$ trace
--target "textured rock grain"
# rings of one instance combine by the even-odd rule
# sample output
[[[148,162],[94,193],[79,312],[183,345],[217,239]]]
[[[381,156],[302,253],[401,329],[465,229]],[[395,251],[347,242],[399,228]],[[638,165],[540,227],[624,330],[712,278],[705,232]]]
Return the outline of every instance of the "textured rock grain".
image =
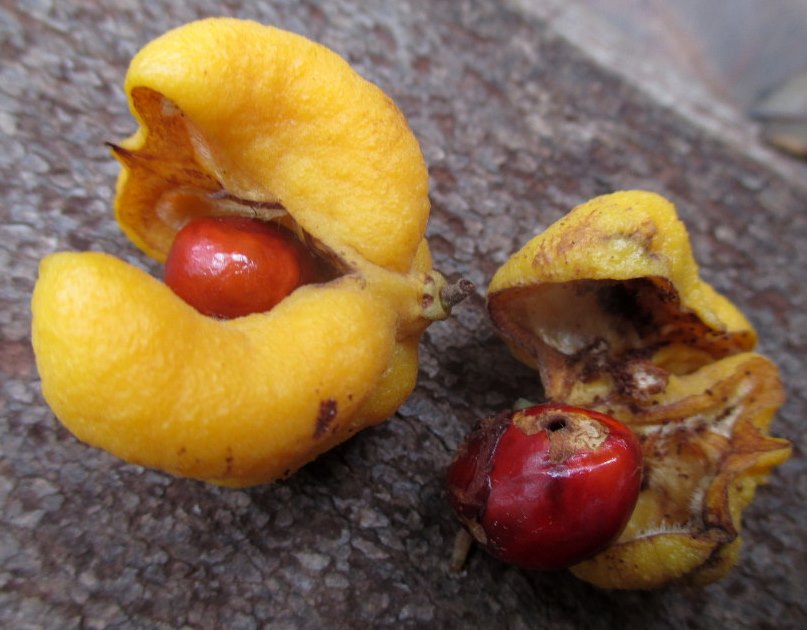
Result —
[[[495,2],[317,2],[227,3],[43,2],[0,2],[0,259],[4,269],[0,301],[0,627],[193,627],[197,628],[444,627],[804,627],[807,623],[807,561],[803,525],[807,520],[807,477],[804,434],[807,303],[803,274],[807,266],[807,178],[801,165],[788,168],[802,177],[787,177],[671,112],[600,68],[538,23]],[[395,418],[325,455],[288,481],[246,491],[228,491],[139,469],[80,444],[58,425],[41,399],[29,341],[29,301],[40,256],[56,250],[103,250],[153,269],[117,229],[110,212],[116,166],[103,145],[134,130],[120,86],[129,59],[143,43],[171,27],[202,16],[224,13],[257,19],[308,35],[335,49],[394,98],[410,120],[430,167],[434,213],[429,229],[438,269],[465,276],[481,287],[452,320],[431,327],[424,342],[420,385]],[[596,590],[566,575],[529,574],[474,552],[463,574],[451,576],[446,567],[456,526],[443,497],[442,478],[452,450],[477,417],[541,391],[533,375],[514,361],[495,338],[485,318],[481,290],[507,255],[574,205],[601,192],[630,187],[646,187],[672,198],[689,227],[705,276],[744,308],[761,333],[762,347],[781,366],[790,394],[773,430],[795,441],[795,457],[778,471],[747,512],[741,564],[726,580],[702,590],[673,588],[651,593],[610,593]]]

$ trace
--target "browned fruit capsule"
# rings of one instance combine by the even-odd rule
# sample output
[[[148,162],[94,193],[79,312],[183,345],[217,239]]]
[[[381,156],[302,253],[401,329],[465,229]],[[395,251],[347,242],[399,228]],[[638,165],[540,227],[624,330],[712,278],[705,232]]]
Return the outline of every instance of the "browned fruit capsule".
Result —
[[[740,547],[741,513],[773,468],[788,459],[791,449],[788,441],[768,436],[768,427],[785,394],[773,362],[753,351],[757,334],[739,310],[700,278],[685,228],[668,201],[650,192],[629,191],[598,197],[577,208],[529,242],[496,273],[488,290],[488,310],[498,331],[517,357],[538,370],[549,400],[602,411],[629,425],[641,440],[644,457],[644,482],[635,511],[620,538],[610,548],[571,569],[579,577],[605,588],[654,588],[680,579],[700,585],[722,577],[737,561]]]

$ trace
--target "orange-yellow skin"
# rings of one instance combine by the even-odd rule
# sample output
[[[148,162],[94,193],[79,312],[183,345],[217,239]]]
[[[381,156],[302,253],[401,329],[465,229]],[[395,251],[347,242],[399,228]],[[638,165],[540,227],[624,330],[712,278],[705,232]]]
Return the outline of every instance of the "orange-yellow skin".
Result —
[[[571,569],[577,576],[604,588],[647,589],[682,580],[701,585],[722,577],[738,560],[742,511],[771,470],[790,456],[789,442],[768,436],[769,425],[784,396],[777,369],[767,358],[753,352],[757,334],[739,310],[700,278],[685,228],[668,201],[652,192],[624,191],[596,198],[578,207],[529,242],[497,271],[488,289],[488,307],[495,325],[516,356],[539,371],[548,399],[603,411],[630,425],[642,441],[645,463],[643,488],[636,508],[623,534],[609,549]]]
[[[121,229],[148,255],[163,262],[177,230],[196,214],[238,214],[276,220],[294,231],[335,269],[335,280],[301,287],[268,312],[222,322],[197,313],[159,280],[111,256],[95,253],[59,253],[43,259],[33,297],[33,343],[45,397],[57,417],[79,438],[135,463],[224,485],[245,486],[282,478],[360,429],[388,418],[410,393],[416,381],[418,339],[431,320],[447,316],[436,297],[444,281],[433,269],[424,233],[429,211],[427,171],[417,143],[400,111],[378,88],[361,78],[335,53],[299,36],[248,21],[211,19],[185,25],[151,42],[134,57],[124,84],[139,130],[113,151],[122,164],[114,207]]]

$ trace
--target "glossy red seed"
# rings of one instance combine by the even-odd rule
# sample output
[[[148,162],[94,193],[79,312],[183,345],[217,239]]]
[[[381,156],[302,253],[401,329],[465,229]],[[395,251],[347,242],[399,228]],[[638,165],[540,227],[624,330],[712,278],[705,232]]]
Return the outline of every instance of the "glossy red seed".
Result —
[[[178,232],[167,257],[164,272],[164,281],[176,294],[203,314],[221,318],[232,318],[270,310],[300,285],[313,281],[314,265],[312,257],[291,233],[275,225],[243,217],[202,217],[191,221]]]
[[[531,569],[558,569],[573,565],[599,552],[616,540],[630,518],[640,490],[642,462],[640,445],[630,429],[616,420],[594,411],[548,403],[517,412],[505,413],[483,422],[462,444],[448,471],[448,495],[453,508],[474,537],[492,554],[508,562]]]

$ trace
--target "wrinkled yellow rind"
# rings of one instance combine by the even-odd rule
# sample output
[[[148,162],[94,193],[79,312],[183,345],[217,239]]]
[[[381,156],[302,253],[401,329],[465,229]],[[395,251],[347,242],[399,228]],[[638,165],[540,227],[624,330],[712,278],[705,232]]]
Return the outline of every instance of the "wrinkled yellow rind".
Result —
[[[767,430],[777,409],[784,401],[784,392],[777,366],[765,356],[752,352],[743,352],[703,366],[694,372],[683,375],[671,375],[664,390],[653,396],[646,406],[638,407],[630,401],[614,399],[589,404],[629,424],[637,431],[642,432],[647,425],[651,431],[659,427],[666,426],[668,431],[687,421],[692,425],[721,425],[721,430],[731,433],[739,413],[761,430]],[[719,418],[722,413],[740,407],[739,412]]]
[[[162,224],[156,210],[162,193],[149,171],[175,168],[178,179],[188,178],[204,190],[209,182],[219,182],[227,193],[251,201],[279,201],[303,229],[335,251],[352,250],[371,263],[396,271],[408,271],[424,233],[429,210],[427,173],[420,149],[401,112],[381,90],[361,77],[337,54],[298,35],[248,21],[216,18],[191,23],[169,32],[145,46],[132,61],[124,83],[132,111],[142,126],[122,147],[142,156],[137,166],[126,165],[119,181],[117,211],[122,228],[138,246],[159,260],[163,258],[176,228]],[[148,94],[164,97],[156,108]]]
[[[609,343],[611,355],[664,343],[678,345],[667,359],[669,365],[687,371],[726,354],[753,349],[757,335],[745,316],[725,298],[700,278],[685,227],[677,216],[673,205],[657,194],[641,191],[626,191],[598,197],[578,207],[531,240],[496,272],[488,288],[488,307],[494,323],[516,356],[540,370],[549,397],[568,396],[583,378],[566,359],[580,351],[584,345],[603,339]],[[624,314],[601,315],[596,289],[623,283],[625,287],[638,281],[658,287],[654,290],[667,312],[657,309],[657,321],[646,339],[624,330],[627,319]],[[685,349],[691,329],[696,331],[697,345]],[[577,346],[568,343],[571,338],[577,341]]]
[[[577,207],[531,240],[496,272],[488,288],[489,297],[510,288],[563,283],[582,279],[595,280],[623,280],[648,277],[668,278],[678,292],[683,306],[695,312],[710,328],[720,331],[746,331],[754,330],[741,312],[700,278],[685,226],[677,216],[674,206],[662,196],[648,191],[622,191],[597,197]]]
[[[572,573],[579,578],[601,588],[610,589],[653,589],[677,580],[700,566],[709,558],[715,547],[714,541],[700,539],[685,533],[668,533],[634,540],[628,543],[615,545],[591,559],[571,568]]]
[[[756,353],[743,353],[706,366],[697,373],[683,378],[663,400],[636,415],[626,408],[604,408],[632,426],[640,438],[645,459],[644,486],[635,509],[619,541],[599,556],[574,568],[575,575],[605,588],[653,588],[675,580],[701,585],[719,579],[733,567],[740,555],[741,512],[750,502],[757,486],[765,482],[772,469],[787,460],[792,451],[788,441],[767,436],[767,430],[775,411],[783,402],[784,394],[775,365]],[[682,550],[674,547],[682,543],[692,564],[681,574],[675,560],[659,574],[659,555],[671,551],[677,559]],[[620,572],[609,572],[615,565],[625,562]],[[701,560],[689,552],[697,548]]]
[[[705,586],[724,577],[739,561],[742,544],[742,539],[739,535],[730,542],[718,546],[706,560],[683,577],[681,581],[694,586]]]
[[[43,259],[33,298],[33,340],[44,396],[58,418],[80,439],[105,449],[126,460],[180,475],[235,486],[262,483],[288,474],[370,422],[377,422],[392,413],[413,388],[417,367],[415,343],[396,348],[394,312],[363,289],[361,281],[347,277],[326,286],[302,286],[272,311],[225,322],[202,316],[148,274],[113,257],[97,253],[61,253]]]

